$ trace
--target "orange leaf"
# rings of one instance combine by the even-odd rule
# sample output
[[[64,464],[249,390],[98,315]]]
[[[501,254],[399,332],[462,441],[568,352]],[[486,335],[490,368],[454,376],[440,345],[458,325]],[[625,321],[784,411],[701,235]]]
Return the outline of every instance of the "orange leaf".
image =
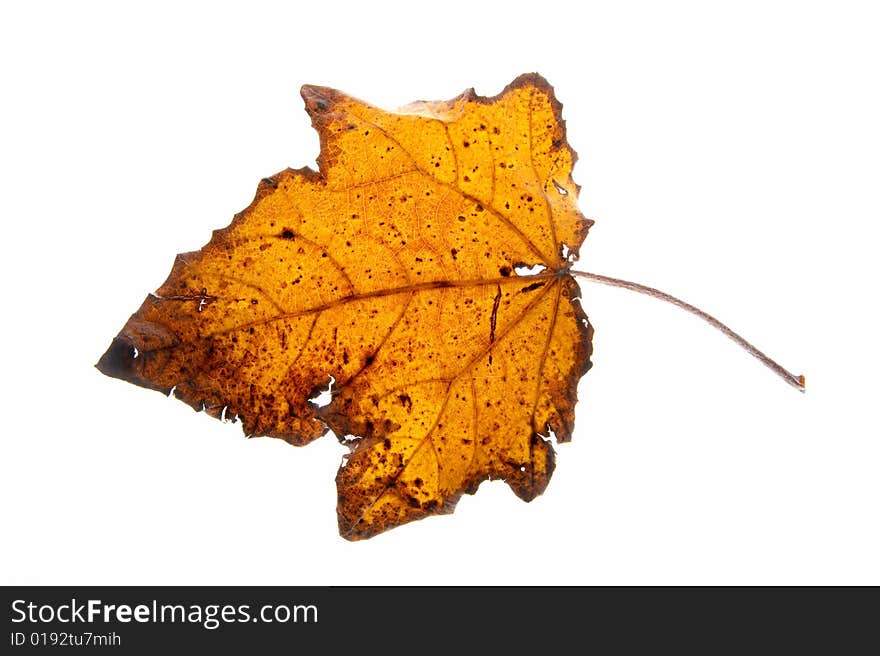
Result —
[[[522,75],[495,98],[482,98],[470,90],[447,102],[419,102],[389,113],[329,88],[304,86],[301,93],[322,143],[318,169],[286,170],[262,181],[253,202],[199,252],[178,255],[169,278],[127,322],[97,366],[103,373],[174,396],[214,416],[240,417],[248,434],[278,437],[298,446],[333,430],[351,450],[337,476],[339,531],[348,539],[364,538],[429,514],[451,512],[462,492],[474,492],[483,480],[503,478],[519,497],[529,501],[544,490],[555,466],[551,432],[562,442],[571,438],[577,381],[589,369],[592,331],[579,304],[578,287],[568,271],[591,224],[576,209],[577,188],[570,175],[576,156],[566,142],[560,104],[542,76]],[[312,401],[333,377],[332,402],[321,408]],[[524,265],[542,265],[540,273],[516,273]]]

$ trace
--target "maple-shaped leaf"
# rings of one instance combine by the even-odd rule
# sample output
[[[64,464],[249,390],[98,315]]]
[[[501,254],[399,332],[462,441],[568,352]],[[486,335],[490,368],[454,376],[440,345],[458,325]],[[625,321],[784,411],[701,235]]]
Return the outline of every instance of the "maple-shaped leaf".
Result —
[[[529,501],[544,490],[555,466],[550,432],[561,442],[571,438],[578,379],[589,369],[592,331],[578,301],[580,290],[568,271],[591,224],[576,208],[577,187],[570,176],[576,156],[567,143],[560,105],[547,81],[533,73],[518,77],[495,98],[478,97],[472,89],[447,102],[417,102],[391,113],[326,87],[304,86],[301,93],[321,142],[318,171],[288,169],[261,181],[254,201],[199,252],[178,255],[168,280],[131,317],[97,365],[102,372],[173,396],[216,417],[240,417],[247,434],[277,437],[301,446],[331,430],[351,449],[337,475],[339,532],[348,539],[364,538],[430,514],[451,512],[463,492],[473,493],[484,479],[503,479],[519,497]],[[332,401],[323,408],[311,401],[333,378]],[[540,273],[517,275],[523,265],[542,265]]]

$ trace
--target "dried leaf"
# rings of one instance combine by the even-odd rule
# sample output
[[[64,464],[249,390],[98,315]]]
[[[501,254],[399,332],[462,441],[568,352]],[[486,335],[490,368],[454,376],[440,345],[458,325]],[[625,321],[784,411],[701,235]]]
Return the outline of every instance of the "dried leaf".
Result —
[[[240,417],[248,434],[277,437],[304,446],[330,429],[351,449],[337,475],[339,532],[348,539],[360,539],[431,514],[451,512],[463,492],[473,493],[484,479],[502,479],[525,501],[543,492],[555,466],[551,434],[561,442],[571,439],[577,380],[589,369],[592,331],[578,302],[578,286],[568,272],[591,223],[576,208],[578,189],[570,175],[576,156],[566,142],[560,104],[542,76],[522,75],[495,98],[482,98],[470,90],[447,102],[419,102],[389,113],[329,88],[304,86],[301,93],[321,141],[319,169],[286,170],[261,181],[254,202],[198,252],[178,255],[169,278],[129,320],[97,365],[102,372],[176,397],[215,417]],[[321,408],[311,400],[333,379],[332,402]],[[517,267],[541,264],[540,273],[518,275]]]

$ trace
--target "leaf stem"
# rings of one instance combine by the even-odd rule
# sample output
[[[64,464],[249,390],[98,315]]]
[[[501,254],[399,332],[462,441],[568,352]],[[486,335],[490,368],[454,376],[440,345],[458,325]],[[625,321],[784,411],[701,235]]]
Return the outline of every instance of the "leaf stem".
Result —
[[[702,319],[728,337],[770,369],[786,382],[800,391],[805,393],[805,377],[801,375],[795,375],[783,367],[726,325],[702,310],[682,300],[662,291],[642,284],[593,273],[574,270],[569,270],[569,274],[600,284],[631,290],[672,304]]]

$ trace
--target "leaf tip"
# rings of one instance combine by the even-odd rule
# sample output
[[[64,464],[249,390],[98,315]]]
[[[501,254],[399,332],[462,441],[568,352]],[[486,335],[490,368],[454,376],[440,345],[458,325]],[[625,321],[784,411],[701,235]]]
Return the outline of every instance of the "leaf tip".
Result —
[[[520,74],[510,83],[509,88],[517,88],[530,86],[547,91],[552,92],[552,87],[545,77],[536,72],[530,72],[528,73]]]
[[[98,370],[105,375],[124,380],[131,380],[136,377],[135,362],[137,351],[130,339],[123,336],[116,336],[110,346],[95,365]]]
[[[106,351],[94,366],[104,375],[122,380],[138,386],[162,392],[163,394],[168,395],[172,388],[158,384],[145,375],[143,369],[146,355],[139,350],[135,340],[130,334],[121,333],[115,337]]]
[[[311,115],[320,114],[328,111],[340,95],[338,91],[327,87],[312,85],[303,85],[300,90],[300,94],[304,101],[306,106],[306,111]]]

